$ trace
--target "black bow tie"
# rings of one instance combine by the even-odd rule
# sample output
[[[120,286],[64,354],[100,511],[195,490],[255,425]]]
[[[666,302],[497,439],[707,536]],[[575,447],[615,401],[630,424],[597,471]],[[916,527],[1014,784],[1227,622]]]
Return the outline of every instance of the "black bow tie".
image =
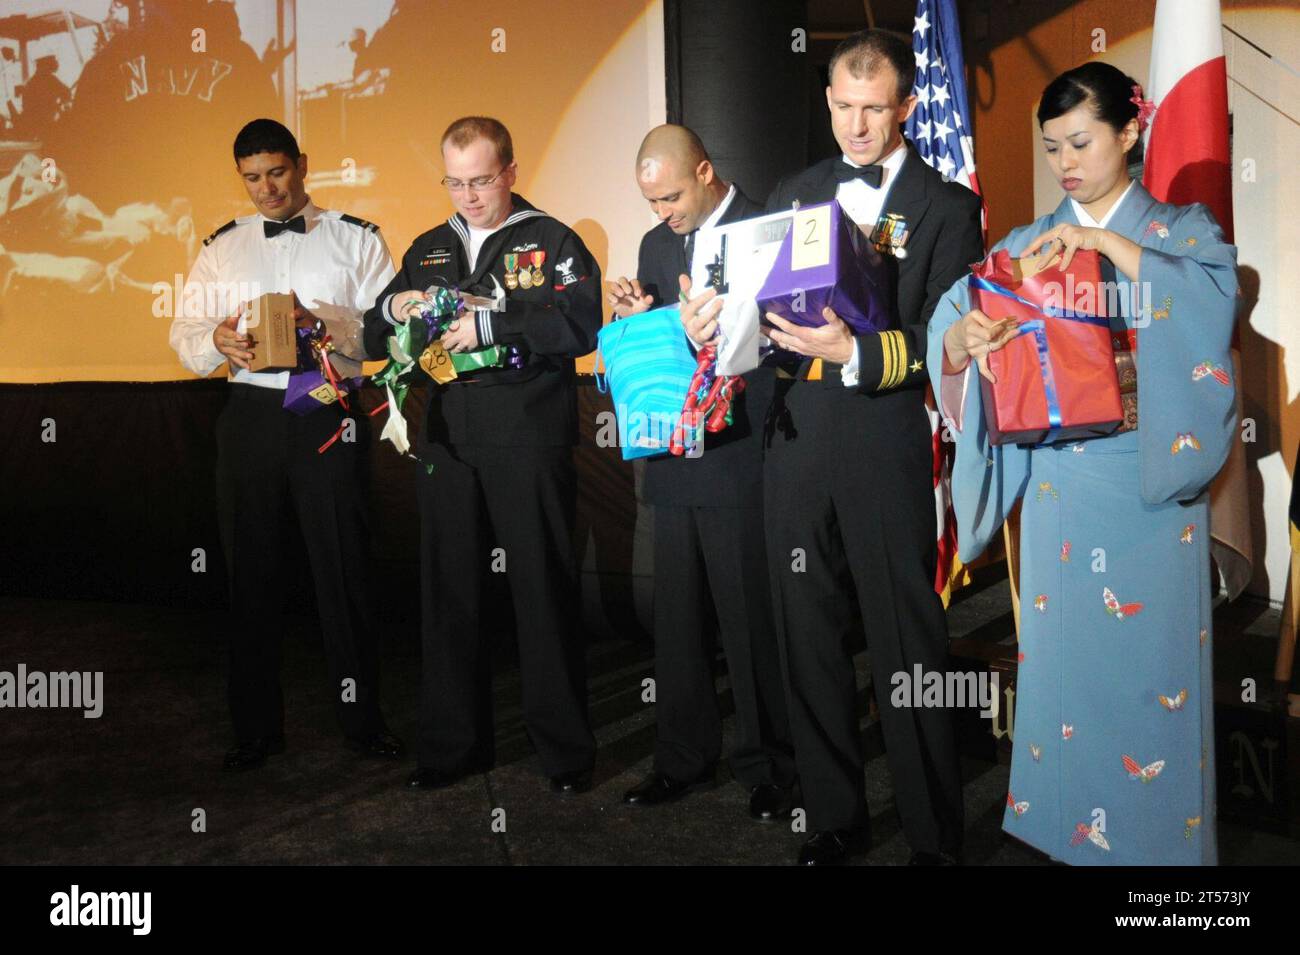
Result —
[[[270,220],[263,220],[265,238],[270,239],[285,231],[292,231],[304,235],[306,230],[305,219],[301,214],[285,222]]]
[[[855,179],[860,179],[872,187],[880,188],[883,177],[883,167],[878,164],[863,166],[852,166],[845,162],[841,161],[835,164],[835,177],[841,183],[849,182]]]

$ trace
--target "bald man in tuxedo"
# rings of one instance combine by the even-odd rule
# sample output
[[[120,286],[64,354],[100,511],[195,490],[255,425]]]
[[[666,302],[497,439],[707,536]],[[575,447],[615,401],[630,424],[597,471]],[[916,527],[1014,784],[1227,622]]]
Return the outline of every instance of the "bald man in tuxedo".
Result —
[[[766,566],[762,503],[762,426],[775,381],[773,369],[757,369],[745,376],[746,386],[735,401],[732,424],[719,433],[705,435],[702,454],[647,458],[641,498],[654,509],[654,614],[657,733],[653,771],[623,798],[628,806],[649,807],[671,802],[712,784],[722,747],[722,727],[714,681],[711,619],[715,617],[729,673],[736,718],[734,744],[729,759],[733,777],[750,793],[749,812],[756,821],[771,822],[787,817],[794,768]],[[637,154],[636,182],[660,223],[642,238],[636,279],[622,277],[608,285],[608,302],[619,319],[676,301],[688,288],[695,233],[702,227],[739,221],[763,211],[734,185],[719,178],[700,139],[686,127],[665,124],[650,131]],[[717,326],[701,320],[683,329],[696,349],[712,338]]]

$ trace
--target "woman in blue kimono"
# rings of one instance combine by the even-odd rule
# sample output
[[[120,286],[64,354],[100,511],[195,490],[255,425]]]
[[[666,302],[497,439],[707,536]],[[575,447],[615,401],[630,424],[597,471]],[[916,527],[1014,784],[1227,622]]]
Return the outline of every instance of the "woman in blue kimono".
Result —
[[[952,480],[961,558],[968,561],[982,552],[1021,498],[1021,634],[1011,779],[1003,825],[1008,833],[1057,859],[1073,864],[1215,864],[1216,858],[1208,486],[1226,458],[1237,429],[1229,348],[1237,290],[1236,253],[1205,206],[1160,204],[1127,173],[1126,157],[1139,141],[1149,108],[1134,81],[1110,65],[1090,63],[1061,75],[1046,88],[1037,114],[1049,164],[1066,194],[1054,213],[1009,233],[995,248],[1067,266],[1077,250],[1098,251],[1104,280],[1116,283],[1120,308],[1109,320],[1113,335],[1136,329],[1136,402],[1127,401],[1124,429],[1107,437],[1030,446],[989,444],[978,375],[991,377],[986,358],[1018,333],[971,306],[965,280],[952,288],[933,314],[929,329],[929,369],[957,445]]]

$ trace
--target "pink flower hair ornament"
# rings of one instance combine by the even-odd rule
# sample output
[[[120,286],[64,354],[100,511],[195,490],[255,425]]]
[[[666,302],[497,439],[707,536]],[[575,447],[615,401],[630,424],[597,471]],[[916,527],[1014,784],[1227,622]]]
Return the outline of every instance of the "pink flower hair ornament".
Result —
[[[1132,88],[1133,96],[1129,99],[1138,107],[1137,118],[1140,133],[1144,132],[1149,127],[1150,122],[1156,111],[1156,106],[1154,102],[1143,98],[1143,91],[1140,84],[1134,84]]]

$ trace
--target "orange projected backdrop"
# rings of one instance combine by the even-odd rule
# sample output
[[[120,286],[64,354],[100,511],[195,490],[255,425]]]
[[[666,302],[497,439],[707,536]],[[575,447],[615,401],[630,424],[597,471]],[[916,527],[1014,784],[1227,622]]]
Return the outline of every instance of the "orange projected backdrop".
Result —
[[[656,0],[450,3],[439,0],[81,0],[6,0],[0,20],[0,378],[13,383],[76,380],[171,380],[189,378],[166,343],[172,308],[203,238],[227,220],[254,212],[236,176],[230,146],[242,123],[267,115],[293,128],[309,161],[308,189],[315,203],[377,222],[396,261],[418,234],[453,212],[443,187],[438,138],[449,121],[464,114],[494,114],[511,128],[520,172],[516,191],[577,230],[608,274],[633,271],[639,237],[653,223],[633,180],[634,153],[645,130],[663,120],[662,8]]]

